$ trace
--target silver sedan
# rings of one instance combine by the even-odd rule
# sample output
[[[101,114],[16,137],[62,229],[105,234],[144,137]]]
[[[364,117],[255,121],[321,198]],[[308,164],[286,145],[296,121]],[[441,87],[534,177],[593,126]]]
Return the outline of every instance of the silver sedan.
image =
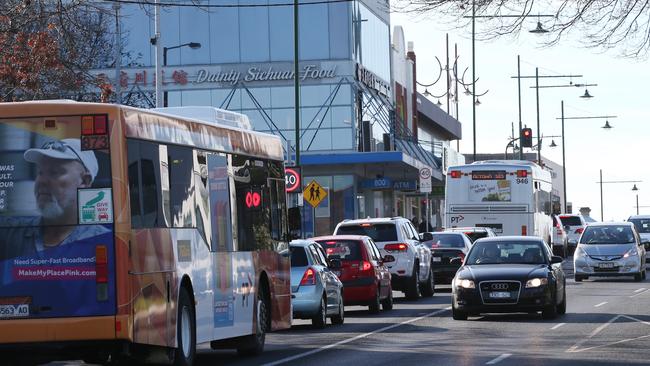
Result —
[[[295,240],[290,243],[291,263],[291,285],[293,314],[294,318],[311,319],[314,326],[322,329],[326,324],[326,320],[329,316],[333,324],[343,324],[344,320],[343,285],[337,276],[329,267],[340,268],[340,260],[333,260],[329,263],[321,245],[311,240]]]

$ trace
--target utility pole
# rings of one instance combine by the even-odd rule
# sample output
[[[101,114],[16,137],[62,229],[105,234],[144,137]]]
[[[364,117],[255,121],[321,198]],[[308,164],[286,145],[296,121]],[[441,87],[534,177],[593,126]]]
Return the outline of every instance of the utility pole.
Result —
[[[296,166],[300,166],[300,85],[299,62],[299,7],[298,0],[294,0],[294,77],[294,87],[295,129],[295,162]]]
[[[115,42],[116,46],[115,55],[115,85],[116,103],[121,105],[121,47],[121,36],[120,13],[119,15],[121,5],[117,1],[113,5],[113,9],[115,10],[116,22],[116,31]]]
[[[161,64],[163,57],[163,50],[161,37],[160,18],[160,0],[155,0],[155,10],[154,14],[155,22],[155,33],[154,37],[156,50],[155,65],[155,83],[156,103],[156,107],[158,108],[162,107],[163,97],[163,84],[162,69]]]

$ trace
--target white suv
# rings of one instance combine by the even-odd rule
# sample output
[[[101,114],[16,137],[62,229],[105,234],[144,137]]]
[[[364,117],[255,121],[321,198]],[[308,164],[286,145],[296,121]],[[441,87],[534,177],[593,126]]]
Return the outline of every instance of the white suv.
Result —
[[[415,300],[421,296],[433,296],[435,284],[431,267],[431,250],[420,242],[417,231],[409,220],[401,217],[392,218],[374,218],[351,220],[346,220],[338,224],[335,229],[334,235],[365,235],[371,237],[383,255],[391,254],[396,260],[386,264],[391,273],[393,290],[402,290],[408,299]]]
[[[562,226],[566,232],[568,240],[568,245],[571,249],[575,250],[579,239],[584,230],[587,225],[585,220],[582,215],[574,214],[560,214],[559,217]]]

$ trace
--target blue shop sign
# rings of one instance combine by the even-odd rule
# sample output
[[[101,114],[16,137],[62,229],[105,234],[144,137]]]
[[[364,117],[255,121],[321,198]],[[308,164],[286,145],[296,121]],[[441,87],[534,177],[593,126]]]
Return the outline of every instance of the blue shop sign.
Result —
[[[394,181],[393,184],[393,189],[395,190],[408,191],[413,191],[417,189],[417,185],[415,180],[411,181]]]
[[[370,179],[365,179],[360,182],[360,187],[366,189],[390,189],[392,186],[393,181],[389,178],[383,177],[384,178]]]
[[[416,181],[393,181],[392,179],[383,177],[385,178],[367,179],[360,181],[360,189],[372,189],[376,190],[389,189],[408,191],[416,190],[417,188]]]

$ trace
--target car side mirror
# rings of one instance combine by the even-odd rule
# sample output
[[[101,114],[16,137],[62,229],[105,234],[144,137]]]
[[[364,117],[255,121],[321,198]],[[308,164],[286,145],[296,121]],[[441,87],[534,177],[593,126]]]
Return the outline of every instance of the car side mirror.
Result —
[[[552,256],[551,259],[551,264],[555,264],[562,263],[564,259],[560,256]]]
[[[342,263],[340,259],[334,258],[329,260],[329,268],[334,269],[339,269],[342,267]]]
[[[395,257],[391,255],[385,255],[382,260],[383,263],[388,263],[395,262]]]
[[[643,241],[642,240],[641,245],[643,245],[646,250],[650,250],[650,241]]]
[[[456,264],[461,265],[463,260],[459,257],[455,257],[450,260],[450,264]]]

